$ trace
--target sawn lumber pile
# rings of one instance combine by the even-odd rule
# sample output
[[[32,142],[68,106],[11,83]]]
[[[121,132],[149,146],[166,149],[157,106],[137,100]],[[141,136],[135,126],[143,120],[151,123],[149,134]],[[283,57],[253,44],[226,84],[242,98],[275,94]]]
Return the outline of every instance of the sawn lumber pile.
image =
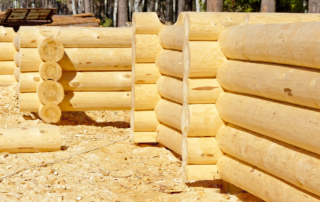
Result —
[[[59,26],[63,27],[67,26],[67,27],[71,26],[78,27],[99,27],[100,25],[100,19],[95,18],[93,13],[82,13],[84,14],[68,15],[54,15],[52,18],[52,22],[53,23],[41,25],[44,26]]]

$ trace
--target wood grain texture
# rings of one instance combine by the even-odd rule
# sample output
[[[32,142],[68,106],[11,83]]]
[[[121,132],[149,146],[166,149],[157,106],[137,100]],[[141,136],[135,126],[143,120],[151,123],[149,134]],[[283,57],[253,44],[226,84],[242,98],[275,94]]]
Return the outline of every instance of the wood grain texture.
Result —
[[[157,118],[159,121],[160,122],[170,126],[180,131],[181,131],[181,123],[182,109],[182,105],[167,100],[161,99],[157,104],[154,110]]]
[[[17,52],[14,47],[12,42],[0,42],[0,61],[14,61],[15,53]]]
[[[137,110],[153,110],[158,102],[161,98],[158,92],[157,93],[156,85],[154,84],[135,84],[134,87],[134,109]]]
[[[164,49],[168,49],[181,51],[183,50],[184,38],[184,26],[182,25],[175,25],[171,26],[166,26],[160,30],[159,35],[158,33],[158,38],[161,45]]]
[[[159,19],[156,13],[154,12],[135,12],[132,17],[132,29],[134,34],[158,34],[158,33],[164,26],[159,20]]]
[[[46,81],[46,80],[50,80],[57,81],[61,78],[62,74],[62,70],[59,64],[55,62],[49,61],[50,62],[45,62],[40,65],[39,69],[39,73],[42,79]]]
[[[162,49],[162,47],[159,42],[157,35],[147,34],[137,34],[134,36],[134,40],[135,54],[135,62],[138,63],[154,63],[158,54],[159,54]]]
[[[134,66],[135,66],[134,69],[133,67],[135,76],[134,81],[137,84],[155,84],[157,80],[161,75],[158,69],[154,63],[135,63]]]
[[[14,76],[15,75],[0,75],[0,87],[4,87],[9,86],[16,83],[17,82]]]
[[[14,71],[16,67],[15,63],[12,61],[0,61],[0,75],[13,75],[14,73]]]
[[[38,114],[41,119],[42,120],[46,123],[56,123],[60,120],[61,116],[61,111],[60,107],[55,104],[51,103],[47,103],[49,104],[41,105],[39,108]]]
[[[151,111],[134,111],[134,132],[155,132],[158,125],[159,125],[159,121],[157,119],[154,111],[153,110]]]
[[[39,44],[38,47],[37,47],[40,58],[44,61],[50,61],[57,62],[61,60],[64,54],[64,47],[63,45],[58,39],[54,38],[45,38],[47,39],[43,39]]]
[[[156,85],[157,89],[160,95],[165,98],[169,100],[171,100],[178,103],[183,104],[183,81],[180,79],[166,76],[162,76],[157,80]]]
[[[177,154],[181,155],[181,147],[182,135],[181,131],[178,131],[174,129],[169,127],[162,124],[159,124],[156,131],[157,133],[157,142],[158,142],[163,145],[169,149],[173,151]]]
[[[133,143],[157,143],[156,136],[157,136],[156,132],[134,132],[133,139]]]
[[[183,78],[183,70],[184,72],[183,65],[183,58],[182,60],[183,55],[182,52],[178,51],[168,50],[162,50],[158,55],[156,59],[156,63],[155,63],[160,72],[161,73],[165,75],[181,78]]]
[[[183,165],[182,170],[182,172],[185,178],[185,180],[191,181],[210,180],[214,180],[218,174],[217,171],[217,166],[215,165]]]
[[[37,87],[37,88],[36,92],[38,96],[41,103],[44,104],[52,103],[57,105],[57,104],[61,103],[64,98],[64,91],[63,86],[59,83],[55,81],[53,81],[47,80],[49,81],[44,81],[40,83]]]

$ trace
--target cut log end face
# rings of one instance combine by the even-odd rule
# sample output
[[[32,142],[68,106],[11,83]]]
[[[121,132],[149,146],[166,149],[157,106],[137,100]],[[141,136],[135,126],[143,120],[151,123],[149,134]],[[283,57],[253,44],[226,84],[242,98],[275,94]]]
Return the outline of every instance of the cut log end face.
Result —
[[[42,120],[47,123],[56,123],[60,120],[61,116],[61,110],[57,105],[50,103],[49,103],[45,105],[40,107],[39,111],[39,115]],[[46,131],[40,131],[40,133],[44,133]]]
[[[39,69],[39,73],[43,80],[50,80],[57,81],[61,78],[62,74],[62,70],[59,64],[55,62],[46,62],[42,63]]]
[[[64,90],[61,84],[55,81],[45,81],[38,85],[37,92],[39,98],[42,103],[45,104],[52,103],[57,105],[57,104],[61,103],[64,97]]]
[[[38,47],[39,54],[42,60],[46,61],[50,61],[57,62],[61,60],[64,54],[64,49],[63,44],[58,40],[53,38],[47,38],[40,43]]]

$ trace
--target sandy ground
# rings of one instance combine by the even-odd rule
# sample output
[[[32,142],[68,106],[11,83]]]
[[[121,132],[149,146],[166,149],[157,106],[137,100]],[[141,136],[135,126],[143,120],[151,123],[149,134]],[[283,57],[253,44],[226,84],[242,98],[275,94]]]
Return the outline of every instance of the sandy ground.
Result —
[[[50,165],[23,170],[12,176],[0,180],[0,201],[42,201],[112,201],[116,202],[145,201],[166,201],[170,202],[181,201],[187,202],[192,201],[209,201],[226,202],[231,201],[258,202],[263,201],[247,193],[232,195],[223,194],[219,192],[220,181],[213,182],[191,183],[187,185],[183,182],[180,171],[181,161],[169,150],[150,145],[143,145],[137,146],[130,143],[128,139],[130,124],[130,111],[99,111],[95,112],[81,112],[63,113],[61,121],[57,124],[61,132],[63,150],[57,152],[16,154],[0,153],[0,177],[8,175],[24,168],[58,160],[80,152],[99,147],[120,139],[125,140],[87,153],[80,154],[68,159]],[[14,93],[14,86],[0,88],[0,127],[28,127],[45,125],[35,113],[19,113],[18,106],[18,100]]]

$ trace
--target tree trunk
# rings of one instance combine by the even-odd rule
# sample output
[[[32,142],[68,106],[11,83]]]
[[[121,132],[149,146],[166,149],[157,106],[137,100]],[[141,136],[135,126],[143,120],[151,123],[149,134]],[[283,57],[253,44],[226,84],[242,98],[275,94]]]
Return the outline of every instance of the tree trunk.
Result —
[[[118,27],[122,27],[125,26],[125,25],[128,20],[128,0],[119,0],[119,8],[118,21],[118,25],[119,23]]]
[[[261,0],[261,12],[275,12],[276,10],[276,0]]]
[[[173,20],[172,22],[173,11],[172,4],[172,0],[166,0],[166,24],[172,24]]]
[[[117,25],[117,20],[118,6],[118,0],[114,0],[114,6],[113,19],[113,23],[114,27],[117,27],[118,23]]]
[[[320,13],[320,0],[309,0],[308,11],[310,13]]]
[[[78,12],[79,14],[84,12],[82,11],[84,10],[83,7],[83,0],[78,0]]]
[[[196,4],[196,12],[200,12],[201,7],[200,2],[202,0],[195,0]]]
[[[129,10],[128,19],[131,23],[132,21],[132,9],[133,1],[131,0],[129,0],[128,5]]]
[[[155,1],[157,0],[149,0],[148,10],[146,11],[151,12],[155,12]]]
[[[178,17],[180,13],[184,11],[185,11],[186,6],[185,3],[186,5],[186,0],[178,0],[178,4],[177,15]]]
[[[207,0],[207,4],[206,11],[209,12],[223,12],[223,0]]]
[[[134,0],[134,10],[133,8],[134,11],[132,12],[142,12],[139,10],[140,0]]]
[[[48,8],[53,8],[53,2],[52,1],[54,0],[48,0]]]
[[[85,0],[85,13],[90,13],[91,11],[90,0]],[[76,0],[71,0],[74,1]]]
[[[76,9],[76,0],[72,0],[72,9],[73,15],[77,14]]]

